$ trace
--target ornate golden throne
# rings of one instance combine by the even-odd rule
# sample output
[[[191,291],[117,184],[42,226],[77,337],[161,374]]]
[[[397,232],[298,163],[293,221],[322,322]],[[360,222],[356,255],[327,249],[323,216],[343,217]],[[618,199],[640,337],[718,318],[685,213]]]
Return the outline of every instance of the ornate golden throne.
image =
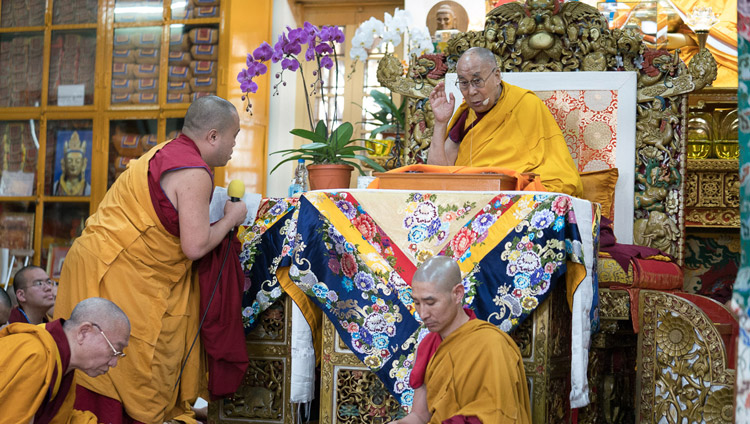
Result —
[[[666,250],[681,264],[684,257],[684,197],[687,94],[710,83],[715,76],[716,64],[705,49],[686,66],[674,53],[648,51],[636,30],[610,30],[599,11],[580,2],[561,3],[551,0],[529,0],[525,6],[514,2],[498,7],[488,14],[484,31],[460,33],[451,38],[445,53],[412,58],[406,75],[400,60],[390,54],[380,61],[378,72],[379,83],[407,98],[407,132],[401,144],[395,144],[390,163],[410,164],[423,162],[431,139],[433,118],[427,96],[447,72],[453,72],[459,55],[472,46],[482,46],[494,51],[503,72],[633,71],[637,73],[636,143],[630,154],[635,156],[634,223],[634,243]],[[731,413],[733,372],[727,345],[736,330],[724,307],[703,298],[655,290],[641,284],[630,291],[599,288],[600,332],[592,338],[588,372],[591,405],[577,411],[578,422],[658,422],[666,416],[669,422],[706,421]],[[533,423],[560,423],[573,421],[569,400],[571,315],[563,293],[552,294],[512,335],[521,348],[530,389]],[[386,423],[406,413],[396,401],[379,381],[341,342],[332,324],[324,319],[321,366],[320,423]],[[262,337],[248,338],[248,352],[255,365],[236,397],[212,405],[209,422],[293,422],[293,413],[287,403],[279,403],[289,386],[289,353],[287,299],[279,317],[267,321],[269,326],[283,325],[283,330],[270,339],[265,329]],[[619,277],[634,282],[638,270],[631,268]],[[265,404],[255,402],[258,393],[273,393]],[[634,334],[633,323],[641,329]]]
[[[716,77],[716,62],[705,48],[686,66],[675,52],[647,49],[637,29],[610,29],[598,10],[583,3],[545,0],[504,4],[487,14],[484,32],[469,32],[452,36],[444,53],[412,58],[406,76],[397,58],[386,55],[377,70],[380,83],[407,98],[407,135],[394,152],[403,164],[424,163],[432,135],[432,118],[429,102],[425,101],[434,86],[443,79],[446,72],[454,72],[459,55],[470,47],[483,46],[493,51],[503,72],[633,71],[637,73],[636,141],[634,150],[635,172],[633,243],[657,248],[673,256],[678,266],[684,262],[687,105],[687,94],[703,88]],[[726,391],[731,389],[734,371],[727,355],[733,320],[724,307],[708,299],[677,294],[683,284],[668,286],[669,292],[650,290],[665,288],[665,279],[657,273],[644,275],[632,266],[615,280],[631,290],[632,298],[626,290],[599,289],[601,330],[592,340],[589,367],[591,405],[579,411],[578,420],[584,422],[656,422],[666,415],[676,423],[687,417],[699,420],[721,415],[732,402]],[[569,385],[569,312],[564,303],[551,298],[513,334],[526,358],[526,372],[529,379],[534,423],[570,421],[566,389]],[[690,354],[710,368],[697,372],[675,357],[671,336],[690,341]],[[612,267],[611,259],[598,261],[603,274]],[[680,376],[668,382],[665,373]],[[689,327],[695,334],[680,333]],[[642,329],[634,335],[633,324]]]

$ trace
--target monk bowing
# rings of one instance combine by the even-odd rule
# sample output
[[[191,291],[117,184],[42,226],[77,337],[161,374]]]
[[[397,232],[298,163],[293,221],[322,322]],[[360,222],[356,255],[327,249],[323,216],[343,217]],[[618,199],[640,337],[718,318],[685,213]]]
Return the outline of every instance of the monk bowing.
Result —
[[[124,312],[111,301],[100,298],[90,298],[77,303],[68,320],[60,319],[44,324],[13,323],[0,330],[0,387],[1,423],[99,423],[92,412],[73,410],[76,391],[76,368],[92,378],[104,374],[124,356],[123,350],[127,347],[130,335],[130,323]]]

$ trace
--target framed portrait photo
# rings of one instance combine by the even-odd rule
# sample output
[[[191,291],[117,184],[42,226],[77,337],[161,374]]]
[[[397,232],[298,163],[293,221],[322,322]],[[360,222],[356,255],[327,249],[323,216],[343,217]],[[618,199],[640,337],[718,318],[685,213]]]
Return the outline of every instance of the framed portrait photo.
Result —
[[[66,256],[71,246],[69,245],[56,245],[50,245],[48,253],[47,270],[48,275],[53,279],[57,281],[60,277],[63,264]]]
[[[93,131],[88,129],[81,129],[69,130],[57,130],[56,139],[52,195],[59,196],[90,196],[91,166]]]

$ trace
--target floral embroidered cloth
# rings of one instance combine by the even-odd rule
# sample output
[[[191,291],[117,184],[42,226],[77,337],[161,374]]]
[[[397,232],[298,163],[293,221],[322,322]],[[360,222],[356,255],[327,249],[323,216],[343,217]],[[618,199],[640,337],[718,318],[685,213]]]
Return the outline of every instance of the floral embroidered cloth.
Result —
[[[506,192],[498,193],[464,192],[416,192],[396,190],[348,190],[337,192],[308,192],[299,199],[269,199],[261,205],[255,225],[242,234],[243,248],[241,260],[248,276],[243,302],[243,321],[249,330],[259,314],[279,297],[282,291],[300,291],[327,315],[346,344],[376,374],[403,405],[411,405],[413,391],[408,385],[408,378],[415,356],[416,346],[427,331],[421,324],[411,297],[410,280],[417,266],[430,256],[437,254],[453,257],[460,267],[466,292],[465,302],[479,317],[510,333],[549,295],[556,284],[567,282],[569,303],[573,310],[572,407],[588,404],[586,369],[590,331],[597,321],[595,248],[598,235],[598,207],[586,201],[555,193]],[[298,304],[302,296],[289,293]]]

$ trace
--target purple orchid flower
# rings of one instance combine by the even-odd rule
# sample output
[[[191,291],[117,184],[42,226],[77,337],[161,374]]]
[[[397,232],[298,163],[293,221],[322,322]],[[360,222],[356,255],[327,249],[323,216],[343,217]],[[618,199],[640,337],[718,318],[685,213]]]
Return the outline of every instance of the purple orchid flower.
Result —
[[[309,35],[304,28],[300,28],[292,29],[287,26],[288,32],[288,38],[290,43],[301,44],[307,44],[309,40]]]
[[[316,49],[314,47],[310,46],[306,51],[305,58],[305,60],[309,62],[315,58]]]
[[[268,43],[264,41],[260,46],[253,51],[253,56],[257,61],[261,62],[266,61],[271,59],[274,53],[274,51]]]
[[[254,93],[258,90],[258,84],[252,81],[253,76],[246,70],[242,69],[239,73],[237,77],[238,82],[240,83],[240,87],[243,93],[248,93],[246,92]]]
[[[329,44],[325,43],[320,43],[322,44],[318,44],[315,48],[315,52],[322,55],[323,54],[328,54],[333,53],[333,50]]]
[[[287,59],[289,58],[281,60],[281,65],[282,69],[287,69],[293,72],[295,72],[299,67],[299,63],[294,59]]]

